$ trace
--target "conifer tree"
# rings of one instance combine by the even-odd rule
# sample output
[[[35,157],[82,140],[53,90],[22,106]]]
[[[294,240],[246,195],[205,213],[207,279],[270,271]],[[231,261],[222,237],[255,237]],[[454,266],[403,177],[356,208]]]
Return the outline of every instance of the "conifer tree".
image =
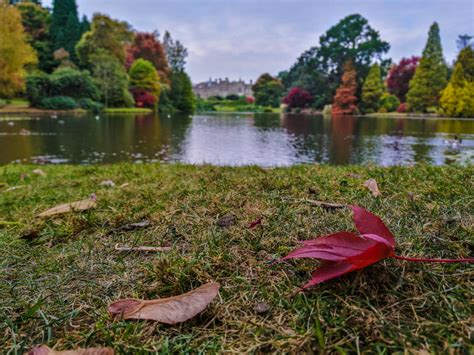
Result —
[[[457,60],[454,71],[448,85],[443,92],[440,102],[443,110],[448,116],[457,117],[474,117],[474,50],[469,46],[463,49],[460,53]]]
[[[51,26],[50,30],[53,44],[53,50],[57,50],[63,48],[70,53],[70,55],[73,60],[76,58],[75,47],[81,36],[81,25],[79,21],[76,0],[54,0]]]
[[[414,76],[409,85],[410,89],[407,95],[407,100],[410,110],[425,112],[430,108],[436,108],[439,104],[439,99],[442,91],[446,86],[448,73],[446,63],[444,61],[438,25],[435,21],[431,26],[429,31],[428,40],[422,55],[419,66],[417,68]]]
[[[342,82],[339,88],[337,89],[332,109],[332,113],[335,115],[350,115],[354,114],[357,110],[357,100],[356,93],[357,87],[356,76],[356,72],[352,62],[349,61],[344,64],[344,72],[342,78]]]
[[[384,88],[381,76],[380,66],[377,63],[371,66],[369,73],[363,85],[362,92],[362,105],[364,112],[369,113],[377,112],[380,107],[381,98],[384,92]]]

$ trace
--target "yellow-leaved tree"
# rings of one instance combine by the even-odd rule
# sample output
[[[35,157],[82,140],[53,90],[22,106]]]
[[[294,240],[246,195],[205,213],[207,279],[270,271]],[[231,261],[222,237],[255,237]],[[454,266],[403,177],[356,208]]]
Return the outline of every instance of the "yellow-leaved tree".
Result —
[[[22,24],[20,12],[16,7],[9,4],[8,0],[0,0],[0,98],[10,98],[24,89],[24,78],[26,74],[26,66],[31,64],[36,64],[37,60],[36,54],[34,50],[26,41],[26,35]]]

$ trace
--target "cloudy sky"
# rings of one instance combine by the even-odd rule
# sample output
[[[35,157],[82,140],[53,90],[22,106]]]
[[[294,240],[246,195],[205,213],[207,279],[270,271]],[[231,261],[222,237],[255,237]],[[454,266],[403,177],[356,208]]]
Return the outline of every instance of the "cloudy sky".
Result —
[[[131,0],[77,0],[80,13],[90,16],[95,12],[103,12],[127,21],[137,30],[150,31],[157,29],[162,33],[167,29],[189,49],[187,69],[195,83],[206,80],[211,76],[234,79],[254,80],[263,72],[277,73],[290,67],[301,52],[317,44],[320,35],[348,14],[359,13],[368,19],[371,26],[380,31],[381,37],[392,45],[388,55],[396,61],[402,57],[421,53],[425,43],[429,26],[434,21],[438,21],[441,31],[442,42],[446,59],[451,62],[456,56],[456,39],[459,34],[467,33],[474,34],[474,0]],[[53,0],[43,0],[44,5],[50,5]]]

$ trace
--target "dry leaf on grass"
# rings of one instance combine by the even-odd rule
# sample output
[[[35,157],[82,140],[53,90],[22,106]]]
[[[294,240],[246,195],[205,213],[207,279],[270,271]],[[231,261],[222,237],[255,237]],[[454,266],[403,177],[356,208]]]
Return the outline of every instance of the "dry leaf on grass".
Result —
[[[378,187],[376,180],[371,178],[364,182],[363,186],[369,189],[374,197],[377,197],[381,195],[381,193]]]
[[[83,211],[94,208],[98,205],[97,204],[95,198],[90,198],[90,199],[59,205],[53,208],[47,210],[39,214],[38,213],[38,217],[48,217],[56,215],[61,214],[67,213],[75,211]]]
[[[115,250],[119,251],[123,251],[148,252],[165,252],[170,251],[173,249],[170,247],[158,247],[142,246],[132,247],[124,246],[122,247],[117,244],[115,246]]]
[[[34,169],[32,172],[33,174],[45,177],[46,176],[48,175],[41,169]]]
[[[236,217],[230,214],[227,214],[217,220],[217,225],[222,228],[226,228],[235,225],[236,221]]]
[[[178,296],[168,298],[152,300],[122,299],[111,304],[108,309],[113,318],[124,319],[141,319],[152,320],[167,324],[174,324],[186,321],[192,318],[204,310],[218,294],[220,286],[219,283],[211,282],[189,292]]]
[[[111,180],[105,180],[100,183],[100,186],[109,187],[114,187],[117,185]]]
[[[32,355],[114,355],[114,350],[111,348],[94,348],[80,349],[64,351],[56,351],[44,345],[34,348],[27,354]]]
[[[329,209],[334,209],[343,208],[347,207],[347,205],[335,203],[331,203],[320,201],[306,199],[305,201],[312,205],[313,205]]]

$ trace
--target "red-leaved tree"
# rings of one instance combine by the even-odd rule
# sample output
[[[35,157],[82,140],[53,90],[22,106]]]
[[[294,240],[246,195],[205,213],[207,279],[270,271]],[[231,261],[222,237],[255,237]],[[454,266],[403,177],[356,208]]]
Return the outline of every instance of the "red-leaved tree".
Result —
[[[357,87],[356,76],[356,72],[352,62],[349,61],[344,64],[344,72],[342,78],[342,82],[336,92],[332,108],[332,114],[337,115],[351,115],[355,113],[357,109],[357,100],[356,93]]]
[[[401,102],[406,102],[406,95],[409,89],[409,81],[413,78],[414,74],[419,62],[420,58],[416,56],[412,56],[411,58],[402,58],[399,63],[392,66],[388,74],[386,83],[388,88],[389,92],[397,96]]]
[[[142,107],[155,108],[156,102],[157,104],[157,100],[156,96],[149,92],[145,90],[140,88],[132,89],[132,93],[134,97],[136,107]]]
[[[131,67],[134,61],[140,58],[144,59],[152,63],[156,69],[162,81],[169,81],[171,71],[167,60],[166,53],[162,44],[159,40],[159,36],[156,31],[151,33],[145,32],[137,32],[133,42],[127,49],[126,65],[128,70]]]
[[[302,108],[310,106],[313,100],[313,98],[311,94],[306,90],[298,87],[293,87],[289,92],[285,98],[284,97],[283,102],[291,108]]]
[[[255,98],[252,96],[247,96],[246,99],[247,104],[254,104],[255,102]]]

